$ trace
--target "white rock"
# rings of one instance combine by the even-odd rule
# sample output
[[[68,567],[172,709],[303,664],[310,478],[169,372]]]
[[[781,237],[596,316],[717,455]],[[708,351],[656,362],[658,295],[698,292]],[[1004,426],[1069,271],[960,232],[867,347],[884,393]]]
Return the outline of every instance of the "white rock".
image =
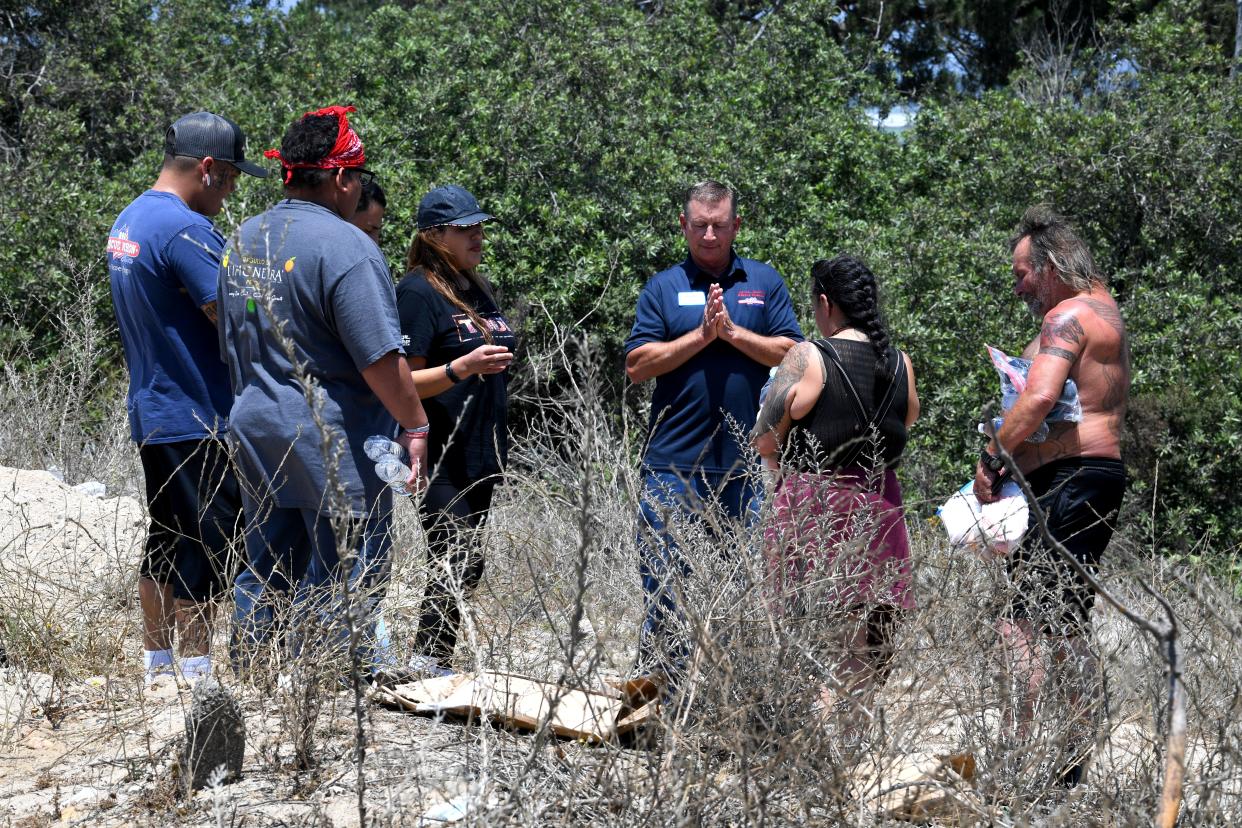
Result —
[[[147,519],[143,505],[131,497],[104,498],[70,488],[47,471],[29,471],[0,467],[0,573],[0,601],[6,606],[26,609],[28,624],[68,624],[97,618],[104,602],[118,595],[135,571],[145,542]]]

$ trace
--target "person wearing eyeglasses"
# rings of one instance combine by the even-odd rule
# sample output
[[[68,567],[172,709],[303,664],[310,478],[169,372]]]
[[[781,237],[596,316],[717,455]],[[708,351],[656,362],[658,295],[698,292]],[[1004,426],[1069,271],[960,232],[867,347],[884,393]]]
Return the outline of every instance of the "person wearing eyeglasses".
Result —
[[[417,492],[425,482],[428,423],[403,350],[394,290],[387,265],[375,243],[349,221],[369,179],[362,141],[347,120],[354,107],[334,106],[305,114],[287,129],[279,149],[264,154],[281,162],[286,197],[266,212],[245,222],[225,253],[220,272],[221,342],[233,386],[232,433],[244,486],[247,565],[235,580],[235,665],[244,667],[269,644],[283,605],[292,604],[291,647],[298,653],[314,642],[326,647],[324,657],[341,656],[354,628],[341,602],[349,578],[353,618],[362,605],[363,642],[369,651],[374,608],[386,582],[392,495],[365,454],[364,441],[373,434],[393,434],[412,459],[407,488]]]
[[[462,610],[458,597],[468,597],[480,582],[484,569],[480,531],[487,518],[507,458],[507,385],[516,342],[514,332],[500,310],[491,283],[477,271],[483,257],[484,223],[494,218],[481,210],[476,198],[461,186],[450,185],[433,188],[419,203],[416,231],[407,253],[407,274],[396,287],[401,328],[414,379],[431,425],[428,453],[429,484],[419,510],[428,541],[428,579],[409,667],[418,672],[441,676],[448,672],[458,635]]]
[[[355,211],[350,220],[352,224],[358,227],[379,246],[381,234],[386,213],[387,202],[385,194],[381,186],[376,181],[372,180],[363,185],[360,197]]]

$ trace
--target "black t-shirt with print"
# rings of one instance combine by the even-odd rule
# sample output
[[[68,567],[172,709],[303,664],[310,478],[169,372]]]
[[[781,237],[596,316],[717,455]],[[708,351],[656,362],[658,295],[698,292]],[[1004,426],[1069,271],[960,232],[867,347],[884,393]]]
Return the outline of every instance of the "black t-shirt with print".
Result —
[[[431,428],[428,455],[432,470],[438,468],[438,476],[467,481],[477,480],[503,470],[507,458],[508,436],[506,427],[508,370],[494,375],[471,375],[437,395],[423,400]],[[425,357],[427,367],[441,366],[488,343],[471,318],[448,301],[430,285],[420,269],[407,274],[396,287],[397,305],[406,354],[410,357]],[[458,293],[463,302],[473,307],[491,328],[493,344],[515,349],[515,336],[496,305],[483,291],[473,286]]]

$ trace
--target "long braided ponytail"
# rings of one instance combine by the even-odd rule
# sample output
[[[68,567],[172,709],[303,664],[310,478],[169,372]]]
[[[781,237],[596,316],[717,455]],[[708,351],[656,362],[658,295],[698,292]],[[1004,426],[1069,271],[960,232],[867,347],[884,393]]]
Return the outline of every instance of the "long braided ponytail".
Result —
[[[829,301],[841,308],[851,324],[865,334],[876,352],[875,372],[878,381],[886,381],[891,374],[890,355],[890,340],[880,312],[878,288],[875,276],[860,260],[848,255],[840,255],[830,260],[818,260],[812,267],[812,293],[814,297],[825,295]]]

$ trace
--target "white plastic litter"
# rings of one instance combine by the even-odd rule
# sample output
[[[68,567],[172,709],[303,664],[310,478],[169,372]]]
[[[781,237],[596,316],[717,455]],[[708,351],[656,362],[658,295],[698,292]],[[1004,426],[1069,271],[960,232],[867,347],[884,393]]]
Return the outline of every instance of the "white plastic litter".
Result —
[[[421,815],[418,826],[430,826],[450,824],[462,821],[469,815],[473,804],[477,811],[476,805],[469,794],[464,794],[450,801],[440,803],[430,808]]]
[[[106,496],[106,485],[98,481],[88,481],[76,485],[72,487],[74,491],[85,496],[98,498],[102,498]]]
[[[973,492],[973,480],[960,488],[937,512],[950,541],[955,547],[968,549],[987,557],[1007,554],[1010,548],[1020,540],[1027,527],[1028,511],[1026,500],[1017,484],[1012,481],[1005,482],[1000,489],[1000,499],[990,504],[980,504]]]

